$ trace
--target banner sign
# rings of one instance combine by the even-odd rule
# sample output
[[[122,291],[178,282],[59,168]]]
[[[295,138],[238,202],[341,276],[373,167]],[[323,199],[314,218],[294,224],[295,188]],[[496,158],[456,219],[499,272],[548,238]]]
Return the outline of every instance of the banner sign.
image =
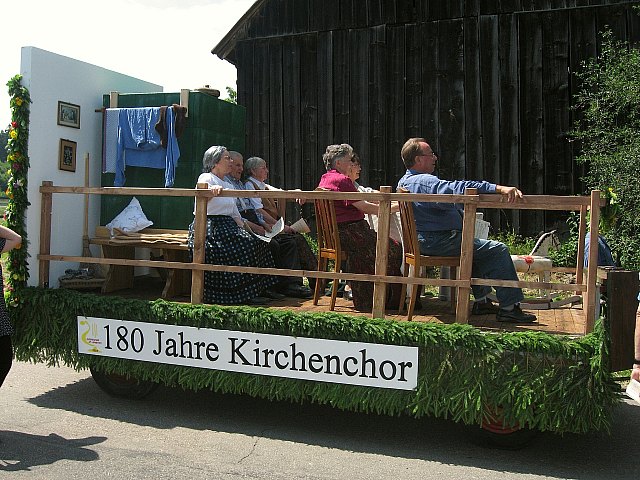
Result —
[[[136,322],[102,318],[78,316],[78,352],[85,354],[261,375],[384,388],[411,390],[417,388],[418,347],[401,346],[286,336],[247,332],[199,328],[186,326]]]

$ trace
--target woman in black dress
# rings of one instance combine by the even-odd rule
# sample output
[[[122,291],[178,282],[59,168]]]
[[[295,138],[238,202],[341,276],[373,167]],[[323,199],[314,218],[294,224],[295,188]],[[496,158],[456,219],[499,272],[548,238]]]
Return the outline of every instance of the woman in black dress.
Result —
[[[13,332],[13,328],[9,320],[9,316],[4,299],[4,295],[0,295],[0,386],[2,385],[11,367],[13,358],[13,350],[10,336]],[[21,236],[17,234],[12,230],[4,226],[0,226],[0,253],[8,251],[20,245],[21,241]],[[3,292],[2,270],[0,266],[0,292]]]

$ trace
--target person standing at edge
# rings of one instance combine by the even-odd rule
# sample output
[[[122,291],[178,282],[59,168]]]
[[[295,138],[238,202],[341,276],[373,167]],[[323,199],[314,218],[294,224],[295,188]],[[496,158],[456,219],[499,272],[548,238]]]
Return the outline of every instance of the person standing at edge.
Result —
[[[640,382],[640,305],[639,310],[636,315],[636,322],[634,340],[635,349],[635,353],[634,362],[630,378]],[[640,292],[638,295],[638,299],[640,302]]]
[[[13,351],[11,337],[13,330],[9,317],[3,294],[0,298],[0,386],[2,385],[7,375],[11,368],[13,359]],[[0,253],[6,252],[19,246],[21,242],[21,236],[16,233],[12,230],[4,226],[0,226]],[[0,266],[0,292],[3,292],[3,281],[2,270]]]
[[[484,181],[443,181],[433,174],[436,167],[437,156],[424,138],[409,138],[402,147],[401,156],[407,171],[397,185],[413,193],[432,194],[464,194],[467,188],[476,188],[481,193],[499,193],[507,197],[509,202],[513,202],[523,197],[522,192],[515,187],[498,185]],[[442,256],[455,256],[460,255],[462,235],[462,210],[459,204],[445,203],[414,202],[413,207],[421,253],[425,255]],[[503,287],[495,287],[497,297],[500,305],[496,306],[487,298],[492,287],[474,285],[472,288],[475,300],[472,311],[474,315],[496,314],[497,321],[517,323],[530,323],[536,320],[535,315],[523,312],[519,306],[524,297],[521,288]],[[518,280],[516,272],[507,246],[500,242],[475,238],[474,244],[472,277],[502,280]]]

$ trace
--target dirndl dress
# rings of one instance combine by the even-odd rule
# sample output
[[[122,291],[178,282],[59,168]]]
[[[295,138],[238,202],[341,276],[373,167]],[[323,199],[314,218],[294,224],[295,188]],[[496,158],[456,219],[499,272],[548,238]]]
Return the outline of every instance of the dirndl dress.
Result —
[[[5,302],[4,295],[0,295],[0,336],[9,336],[13,334],[13,328],[11,323],[10,323],[8,311]],[[4,292],[3,286],[3,282],[2,269],[0,266],[0,292]],[[4,247],[6,243],[6,238],[0,238],[0,253]]]
[[[219,265],[248,266],[270,268],[274,269],[275,265],[267,244],[240,228],[232,217],[225,215],[209,215],[207,219],[207,227],[205,245],[205,263]],[[204,271],[204,283],[203,302],[213,304],[241,304],[252,298],[260,295],[264,290],[279,282],[274,276],[231,272],[208,272]],[[188,245],[193,253],[194,231],[194,222],[189,227]]]

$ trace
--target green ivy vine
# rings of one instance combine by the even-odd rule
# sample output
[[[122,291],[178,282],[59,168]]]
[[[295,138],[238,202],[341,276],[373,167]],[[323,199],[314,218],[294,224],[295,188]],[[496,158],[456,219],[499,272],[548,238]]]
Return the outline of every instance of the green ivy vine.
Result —
[[[27,194],[27,175],[29,167],[28,146],[30,105],[31,101],[28,89],[21,84],[22,75],[15,75],[7,84],[10,98],[11,122],[6,149],[9,168],[9,179],[6,194],[10,200],[3,216],[7,226],[23,237],[22,245],[8,252],[8,265],[9,275],[6,295],[7,305],[16,306],[22,301],[19,293],[22,288],[26,286],[29,275],[27,264],[27,248],[28,244],[25,223],[26,210],[29,204]]]

